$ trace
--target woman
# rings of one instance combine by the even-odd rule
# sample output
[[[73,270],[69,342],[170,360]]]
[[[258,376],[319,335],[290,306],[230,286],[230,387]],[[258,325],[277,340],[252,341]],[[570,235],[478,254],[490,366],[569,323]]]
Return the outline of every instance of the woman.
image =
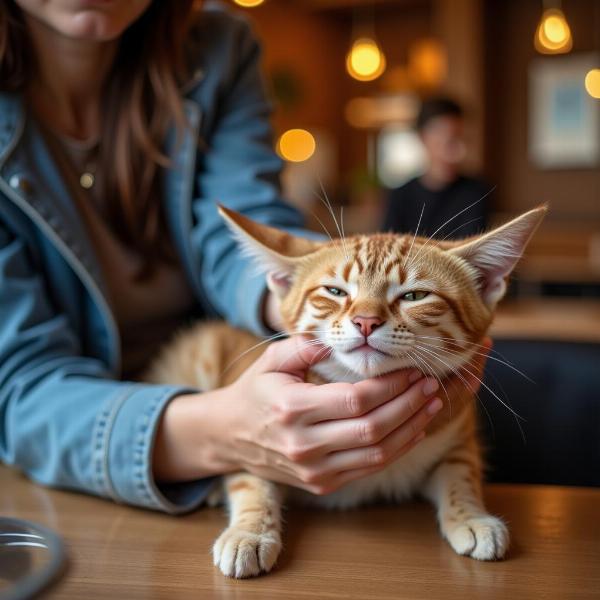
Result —
[[[429,419],[426,409],[436,383],[425,394],[423,380],[411,385],[404,372],[353,385],[307,386],[300,379],[315,354],[289,339],[265,355],[232,387],[204,393],[175,386],[148,385],[128,382],[170,332],[192,317],[219,314],[238,325],[263,334],[277,327],[277,311],[263,284],[236,249],[216,214],[215,201],[221,201],[246,214],[281,227],[299,227],[299,214],[278,200],[277,176],[281,165],[272,150],[267,105],[259,77],[257,45],[244,21],[214,9],[195,14],[191,1],[109,0],[9,0],[0,7],[0,458],[41,483],[79,490],[146,507],[177,513],[192,509],[205,499],[213,475],[243,469],[322,494],[385,465],[369,463],[370,447],[342,450],[335,462],[346,466],[333,472],[326,441],[314,439],[314,407],[320,404],[319,414],[336,420],[340,440],[364,423],[382,430],[401,429],[387,453],[391,460],[407,450]],[[281,374],[274,356],[282,351],[294,355]],[[291,402],[301,407],[292,419],[277,418]],[[313,446],[309,461],[299,451]]]

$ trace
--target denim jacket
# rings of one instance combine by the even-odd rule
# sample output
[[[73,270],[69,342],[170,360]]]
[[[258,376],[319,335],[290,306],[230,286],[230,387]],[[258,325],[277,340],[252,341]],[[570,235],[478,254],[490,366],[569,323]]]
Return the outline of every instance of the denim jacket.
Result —
[[[21,470],[36,482],[108,497],[120,502],[177,513],[199,506],[207,494],[211,479],[171,486],[158,486],[152,477],[151,456],[158,421],[169,400],[188,389],[170,385],[153,385],[119,381],[120,355],[119,333],[107,299],[105,282],[80,218],[34,121],[28,117],[20,96],[0,93],[0,460]],[[282,164],[272,149],[268,104],[259,72],[259,49],[245,21],[220,10],[206,10],[191,32],[187,48],[194,64],[193,78],[182,90],[189,125],[181,141],[171,132],[164,144],[173,164],[164,175],[164,204],[169,230],[202,312],[208,316],[220,315],[236,325],[261,333],[260,305],[265,289],[264,281],[239,253],[215,209],[218,201],[257,220],[293,230],[302,225],[299,213],[279,200],[278,174]]]

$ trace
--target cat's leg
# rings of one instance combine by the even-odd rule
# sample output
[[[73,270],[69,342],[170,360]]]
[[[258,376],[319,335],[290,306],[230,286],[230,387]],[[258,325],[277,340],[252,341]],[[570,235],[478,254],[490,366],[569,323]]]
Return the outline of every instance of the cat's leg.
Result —
[[[457,553],[481,560],[502,559],[508,547],[509,537],[507,528],[502,520],[488,513],[483,503],[481,484],[482,472],[479,450],[474,439],[450,452],[435,468],[425,484],[424,493],[436,507],[440,531]]]
[[[270,571],[276,561],[281,550],[281,511],[282,491],[278,485],[246,473],[225,476],[224,489],[230,513],[229,525],[216,541],[213,547],[214,564],[227,576],[239,578],[254,576]]]

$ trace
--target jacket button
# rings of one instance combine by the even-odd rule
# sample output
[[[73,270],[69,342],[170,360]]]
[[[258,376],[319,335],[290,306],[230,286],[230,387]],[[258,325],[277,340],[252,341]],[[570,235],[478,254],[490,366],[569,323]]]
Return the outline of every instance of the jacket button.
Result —
[[[33,191],[33,187],[30,181],[23,176],[18,174],[15,174],[10,177],[9,182],[10,187],[25,194],[29,194]]]

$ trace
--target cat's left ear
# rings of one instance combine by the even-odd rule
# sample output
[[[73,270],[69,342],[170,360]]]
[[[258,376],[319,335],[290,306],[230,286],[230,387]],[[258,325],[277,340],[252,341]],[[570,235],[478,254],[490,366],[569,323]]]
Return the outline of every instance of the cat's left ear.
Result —
[[[273,293],[280,298],[285,296],[291,284],[292,275],[303,257],[316,251],[322,246],[321,242],[315,241],[300,237],[294,236],[284,231],[254,221],[235,211],[219,205],[218,210],[246,255],[253,257],[259,268],[265,272],[268,286]]]
[[[547,205],[542,205],[520,216],[500,227],[475,239],[471,239],[450,249],[449,253],[462,258],[477,271],[481,294],[485,303],[493,308],[504,295],[507,287],[507,279],[521,257],[528,243],[547,212]]]

